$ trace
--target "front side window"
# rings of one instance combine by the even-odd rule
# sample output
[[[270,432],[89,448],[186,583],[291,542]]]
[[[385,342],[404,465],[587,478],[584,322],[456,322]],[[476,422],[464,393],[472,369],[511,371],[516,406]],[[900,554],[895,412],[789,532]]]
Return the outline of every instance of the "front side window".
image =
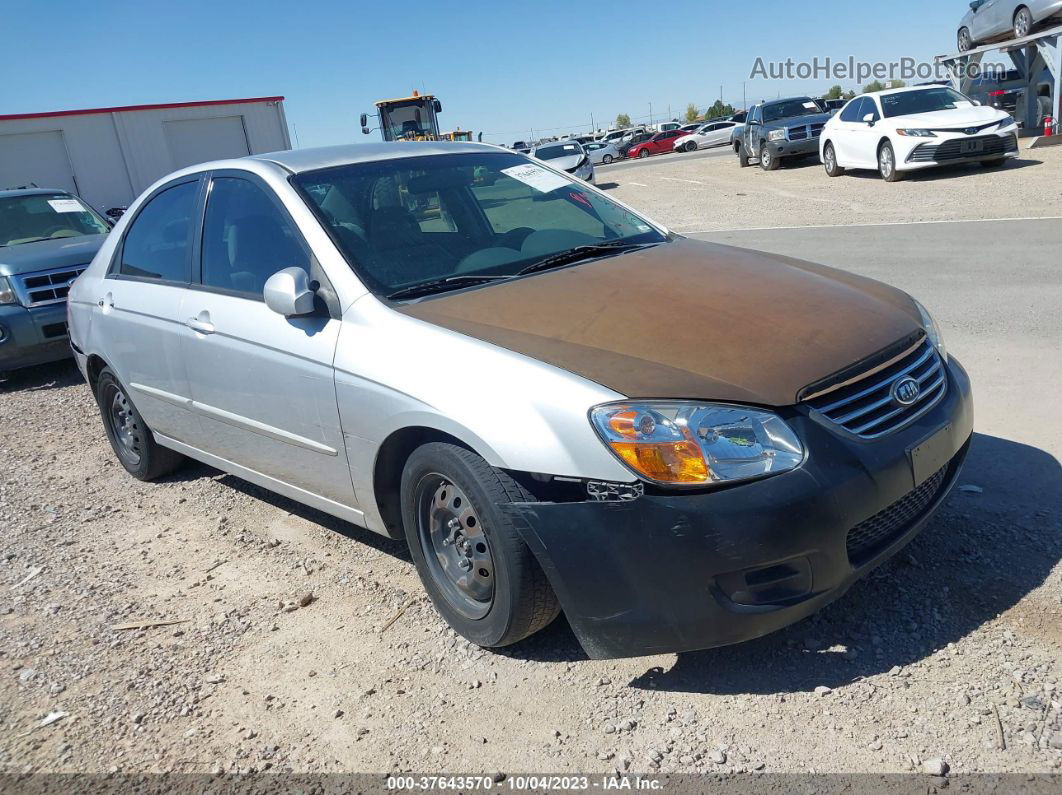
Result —
[[[555,255],[585,246],[630,246],[663,242],[664,236],[641,218],[588,189],[580,182],[514,153],[490,153],[434,155],[347,165],[294,176],[292,180],[365,284],[377,294],[390,295],[411,286],[451,278],[460,286],[476,277],[508,277]]]
[[[49,194],[33,194],[0,198],[0,247],[13,246],[46,240],[103,234],[109,231],[108,224],[79,199],[64,193]]]
[[[189,246],[199,182],[193,181],[180,184],[156,194],[137,215],[128,229],[123,243],[119,272],[125,276],[185,283],[190,282],[191,274]]]
[[[861,110],[864,106],[865,99],[861,97],[851,101],[840,114],[841,121],[848,122],[861,122],[864,114]]]
[[[217,177],[212,182],[205,215],[202,244],[202,282],[204,286],[261,297],[266,280],[279,270],[289,267],[301,267],[309,271],[308,258],[291,223],[261,187],[245,179],[234,177]]]
[[[948,87],[939,86],[922,90],[885,95],[880,97],[884,115],[888,117],[894,117],[934,112],[972,106],[973,102],[970,98]]]

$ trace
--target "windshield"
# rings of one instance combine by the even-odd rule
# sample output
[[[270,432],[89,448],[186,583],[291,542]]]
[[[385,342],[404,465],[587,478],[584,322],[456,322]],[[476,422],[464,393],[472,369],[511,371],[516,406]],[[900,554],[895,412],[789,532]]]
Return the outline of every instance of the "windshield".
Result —
[[[814,101],[807,97],[779,102],[764,106],[763,111],[764,121],[769,122],[781,119],[809,115],[814,115],[822,113],[822,108]]]
[[[109,230],[108,224],[78,199],[67,194],[57,193],[53,194],[37,194],[0,198],[0,246],[11,246],[51,239],[77,237],[85,235],[106,234]]]
[[[560,145],[543,147],[536,150],[535,155],[539,160],[549,160],[563,157],[576,156],[580,155],[582,152],[580,145],[573,143]]]
[[[480,152],[424,156],[353,164],[293,176],[292,180],[365,284],[377,294],[389,295],[414,285],[450,278],[510,276],[552,256],[588,245],[660,243],[666,238],[644,220],[589,189],[584,184],[515,153]]]
[[[924,90],[882,95],[880,99],[885,117],[892,117],[921,114],[944,110],[951,110],[960,107],[969,107],[973,104],[970,98],[948,87],[935,87]]]

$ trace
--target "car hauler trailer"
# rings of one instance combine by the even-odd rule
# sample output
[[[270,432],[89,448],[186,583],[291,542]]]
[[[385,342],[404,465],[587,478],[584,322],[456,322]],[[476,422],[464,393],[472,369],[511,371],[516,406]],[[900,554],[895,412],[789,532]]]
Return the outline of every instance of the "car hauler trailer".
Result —
[[[35,186],[72,192],[100,210],[125,206],[157,179],[179,168],[204,161],[291,149],[282,96],[114,107],[6,115],[0,115],[0,189]]]
[[[936,62],[948,70],[954,88],[968,94],[975,79],[970,75],[971,67],[980,66],[986,54],[995,53],[1005,54],[1010,58],[1024,86],[1015,109],[1016,120],[1021,124],[1026,135],[1035,135],[1041,132],[1042,119],[1046,116],[1059,117],[1059,98],[1062,91],[1062,25],[1024,37],[980,46],[964,52],[937,57]],[[1048,97],[1049,113],[1045,113],[1044,97]]]

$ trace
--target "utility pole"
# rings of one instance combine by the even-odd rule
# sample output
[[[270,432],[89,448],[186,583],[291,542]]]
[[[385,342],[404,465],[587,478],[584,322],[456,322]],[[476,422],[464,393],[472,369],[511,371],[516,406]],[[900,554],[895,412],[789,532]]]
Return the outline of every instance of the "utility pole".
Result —
[[[592,135],[596,132],[596,128],[592,111],[590,115],[591,120],[590,133]]]
[[[747,111],[748,109],[746,94],[746,84],[747,83],[743,82],[743,96],[742,105],[743,103],[742,111]]]
[[[649,127],[652,127],[653,121],[653,113],[652,104],[653,103],[649,102]]]

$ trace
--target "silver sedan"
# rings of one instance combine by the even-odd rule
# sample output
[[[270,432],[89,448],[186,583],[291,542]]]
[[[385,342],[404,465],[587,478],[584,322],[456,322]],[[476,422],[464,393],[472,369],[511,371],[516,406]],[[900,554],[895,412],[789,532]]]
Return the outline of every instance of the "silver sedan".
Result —
[[[719,146],[730,145],[734,128],[738,126],[736,122],[730,121],[718,121],[705,124],[698,130],[677,140],[674,147],[675,151],[682,151],[691,152],[701,148],[709,148]]]
[[[1062,15],[1062,0],[972,0],[969,10],[962,20],[958,33],[958,46],[960,51],[966,51],[983,44],[999,40],[1023,38],[1030,35],[1042,23]]]
[[[592,163],[596,165],[601,164],[610,164],[616,160],[621,160],[623,159],[615,145],[613,143],[593,142],[584,145],[584,149],[590,158]]]

